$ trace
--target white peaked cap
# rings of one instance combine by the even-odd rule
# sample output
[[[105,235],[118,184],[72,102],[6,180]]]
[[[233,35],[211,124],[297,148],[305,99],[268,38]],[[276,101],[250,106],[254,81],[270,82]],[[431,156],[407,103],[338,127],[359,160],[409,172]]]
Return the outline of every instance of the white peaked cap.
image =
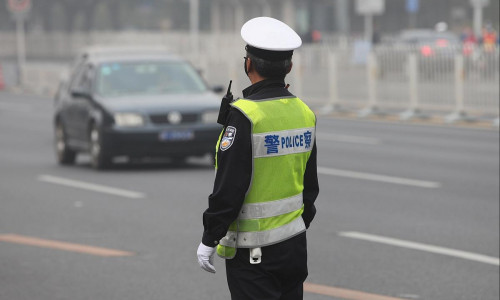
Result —
[[[256,48],[272,51],[288,51],[296,49],[300,47],[302,43],[302,40],[296,32],[286,24],[276,19],[268,17],[257,17],[246,22],[241,29],[241,35],[244,41],[249,45]]]

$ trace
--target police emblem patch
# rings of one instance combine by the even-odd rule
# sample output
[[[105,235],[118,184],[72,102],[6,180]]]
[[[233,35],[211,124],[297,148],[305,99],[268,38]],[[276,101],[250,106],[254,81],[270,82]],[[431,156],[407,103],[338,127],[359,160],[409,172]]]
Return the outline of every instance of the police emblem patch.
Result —
[[[232,145],[234,141],[234,139],[236,135],[236,128],[231,126],[228,126],[225,131],[220,143],[220,150],[223,151],[224,151],[230,148]]]

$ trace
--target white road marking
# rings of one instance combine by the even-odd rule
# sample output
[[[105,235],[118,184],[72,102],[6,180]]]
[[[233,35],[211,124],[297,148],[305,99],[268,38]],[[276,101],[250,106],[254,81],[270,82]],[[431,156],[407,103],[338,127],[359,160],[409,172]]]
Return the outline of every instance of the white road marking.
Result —
[[[49,175],[40,175],[38,178],[39,181],[45,182],[67,186],[81,189],[119,196],[123,197],[132,198],[144,198],[145,196],[143,193],[126,190],[112,187],[79,181],[62,178]]]
[[[326,133],[317,133],[316,135],[317,139],[321,140],[325,140],[329,141],[338,142],[357,143],[361,144],[376,145],[380,144],[381,142],[378,138],[364,137],[358,136],[342,135]]]
[[[438,182],[426,181],[397,177],[382,175],[378,174],[366,173],[344,170],[322,167],[318,167],[317,170],[319,174],[335,176],[350,178],[382,182],[395,184],[406,185],[425,188],[437,188],[442,185]]]
[[[379,243],[422,251],[455,257],[463,259],[470,260],[492,265],[499,266],[500,262],[499,258],[458,250],[442,247],[408,241],[392,238],[380,236],[357,232],[339,232],[340,236]]]

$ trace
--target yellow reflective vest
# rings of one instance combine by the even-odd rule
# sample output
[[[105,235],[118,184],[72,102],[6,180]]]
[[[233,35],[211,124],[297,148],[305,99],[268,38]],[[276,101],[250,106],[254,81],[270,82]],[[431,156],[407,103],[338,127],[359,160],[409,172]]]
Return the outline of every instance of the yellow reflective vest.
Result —
[[[238,217],[230,226],[226,236],[220,240],[217,249],[218,255],[224,258],[234,258],[237,248],[256,248],[274,244],[288,239],[306,230],[305,225],[301,216],[304,209],[302,194],[304,185],[304,176],[306,165],[314,145],[315,137],[316,117],[306,104],[296,97],[259,100],[253,100],[239,99],[230,105],[244,114],[251,123],[252,156],[252,177],[251,182]],[[218,152],[221,137],[216,147]]]

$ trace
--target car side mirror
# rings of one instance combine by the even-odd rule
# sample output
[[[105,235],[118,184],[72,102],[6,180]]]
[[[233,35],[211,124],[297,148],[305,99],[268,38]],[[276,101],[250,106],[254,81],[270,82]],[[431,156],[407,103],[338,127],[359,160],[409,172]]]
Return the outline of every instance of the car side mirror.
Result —
[[[224,86],[220,85],[217,85],[212,87],[212,91],[219,94],[223,92],[224,92]]]
[[[79,98],[83,98],[91,100],[90,99],[92,98],[90,93],[87,91],[83,89],[79,88],[73,88],[72,90],[71,88],[71,93],[72,97]]]

